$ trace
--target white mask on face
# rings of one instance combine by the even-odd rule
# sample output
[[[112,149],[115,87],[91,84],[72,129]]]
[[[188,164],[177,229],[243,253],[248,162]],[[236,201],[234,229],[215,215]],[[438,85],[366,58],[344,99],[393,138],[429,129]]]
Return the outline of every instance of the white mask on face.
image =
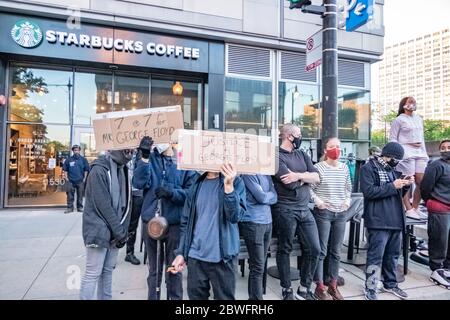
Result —
[[[161,154],[167,150],[170,146],[170,144],[168,143],[159,143],[161,144],[156,144],[156,146],[155,146],[159,153]]]
[[[405,104],[404,109],[411,111],[416,111],[416,104],[408,104],[410,105],[406,105]]]

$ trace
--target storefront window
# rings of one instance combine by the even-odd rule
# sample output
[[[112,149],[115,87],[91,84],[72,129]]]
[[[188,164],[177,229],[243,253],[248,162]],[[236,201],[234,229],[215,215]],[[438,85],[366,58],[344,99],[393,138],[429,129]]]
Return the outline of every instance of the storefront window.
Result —
[[[73,83],[72,72],[66,71],[31,68],[20,66],[12,66],[11,70],[10,113],[9,120],[14,122],[59,123],[69,124],[69,113],[71,102]]]
[[[199,116],[201,112],[199,109],[200,103],[199,103],[201,95],[201,83],[185,81],[176,81],[151,78],[151,107],[162,107],[167,106],[180,105],[182,109],[185,129],[201,129]]]
[[[36,124],[32,125],[24,124],[9,124],[9,154],[8,205],[15,206],[56,205],[62,205],[66,203],[65,182],[62,178],[62,167],[64,160],[68,157],[70,148],[69,148],[70,126]]]
[[[149,108],[149,77],[145,76],[139,77],[135,76],[115,75],[114,82],[114,88],[115,92],[114,99],[114,111],[118,111],[135,110],[140,109]]]
[[[287,123],[294,123],[301,128],[302,136],[305,138],[319,138],[319,127],[321,114],[320,110],[319,91],[319,87],[316,85],[298,84],[294,83],[280,82],[279,85],[279,112],[278,116],[279,120],[279,127]]]
[[[74,102],[74,117],[73,122],[76,124],[82,124],[91,125],[93,116],[100,113],[111,112],[112,110],[112,74],[108,73],[99,73],[75,72],[75,79]]]
[[[369,91],[358,89],[338,88],[338,118],[339,136],[341,139],[352,140],[369,140],[370,109],[370,95]]]
[[[237,131],[254,134],[270,136],[271,132],[272,110],[272,82],[266,81],[251,80],[236,78],[226,78],[225,93],[225,125],[227,131]]]

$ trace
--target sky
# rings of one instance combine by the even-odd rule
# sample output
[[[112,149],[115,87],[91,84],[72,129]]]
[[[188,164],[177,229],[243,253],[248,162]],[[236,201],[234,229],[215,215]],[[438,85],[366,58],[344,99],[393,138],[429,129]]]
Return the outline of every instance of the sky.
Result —
[[[450,27],[450,0],[384,0],[384,7],[385,42],[385,46],[403,41],[407,41],[416,37],[434,32]],[[372,64],[372,101],[378,100],[378,64]]]

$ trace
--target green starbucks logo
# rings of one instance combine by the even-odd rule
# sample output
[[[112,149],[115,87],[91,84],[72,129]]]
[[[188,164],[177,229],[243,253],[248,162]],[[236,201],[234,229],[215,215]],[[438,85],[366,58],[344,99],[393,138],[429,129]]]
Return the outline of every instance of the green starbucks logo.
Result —
[[[17,21],[11,30],[11,35],[13,40],[18,44],[23,47],[28,48],[33,48],[37,46],[41,43],[43,36],[41,29],[38,25],[28,20],[23,20]]]

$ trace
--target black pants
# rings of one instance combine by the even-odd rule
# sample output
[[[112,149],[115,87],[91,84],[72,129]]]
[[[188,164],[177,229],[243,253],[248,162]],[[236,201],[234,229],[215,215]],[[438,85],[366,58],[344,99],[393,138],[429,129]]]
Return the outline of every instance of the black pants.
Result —
[[[250,300],[263,300],[263,279],[264,269],[270,243],[272,231],[272,224],[258,224],[251,222],[241,222],[239,225],[240,233],[244,240],[245,241],[249,257],[249,269],[250,269],[248,281],[248,292]]]
[[[180,238],[179,225],[170,225],[168,229],[167,236],[164,240],[160,240],[160,253],[158,273],[158,287],[161,287],[162,273],[165,261],[165,267],[171,266],[175,256],[174,250],[178,247],[179,240]],[[150,238],[147,232],[147,223],[142,223],[142,235],[144,239],[148,257],[149,274],[147,279],[148,289],[148,300],[157,300],[156,288],[157,284],[156,280],[157,274],[156,266],[157,246],[157,241]],[[167,294],[168,300],[180,300],[183,298],[182,277],[181,273],[174,274],[170,273],[165,273],[167,290]]]
[[[429,240],[428,244],[429,250],[429,266],[432,271],[443,268],[450,269],[450,214],[430,213],[428,217],[428,234]]]
[[[396,274],[397,270],[398,260],[400,253],[402,234],[401,230],[388,230],[368,229],[368,244],[366,270],[366,287],[370,289],[376,290],[378,282],[380,279],[380,272],[383,277],[383,283],[385,288],[392,288],[397,286],[397,279]]]
[[[139,222],[143,200],[143,196],[132,196],[132,208],[129,227],[128,229],[128,233],[129,237],[127,242],[127,246],[126,253],[129,254],[134,254],[134,247],[136,239],[136,235],[137,229]]]
[[[309,289],[312,283],[314,274],[319,260],[320,247],[318,231],[315,219],[309,209],[302,210],[280,209],[277,208],[274,212],[273,218],[276,225],[278,237],[278,248],[276,256],[276,260],[280,278],[280,283],[283,288],[291,288],[290,269],[290,255],[296,235],[299,238],[302,250],[302,255],[300,273],[300,281],[301,285]]]
[[[218,263],[213,263],[201,261],[193,258],[188,258],[188,265],[187,288],[189,299],[192,300],[209,300],[211,285],[213,290],[215,300],[235,300],[235,291],[236,283],[235,274],[236,258],[227,262],[222,261]]]
[[[66,192],[67,196],[67,208],[69,209],[73,209],[74,207],[73,203],[74,204],[75,193],[76,191],[77,203],[77,209],[83,209],[83,194],[84,184],[83,182],[75,183],[68,181],[68,191]]]

